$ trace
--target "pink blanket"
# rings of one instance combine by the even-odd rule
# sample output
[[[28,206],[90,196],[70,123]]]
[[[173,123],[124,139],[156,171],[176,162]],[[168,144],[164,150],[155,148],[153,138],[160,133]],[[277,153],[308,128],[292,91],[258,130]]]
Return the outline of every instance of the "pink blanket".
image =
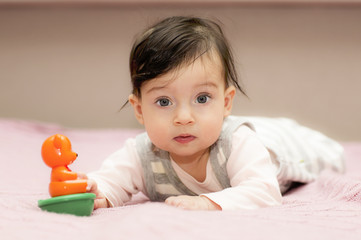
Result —
[[[230,211],[214,212],[181,210],[158,203],[149,202],[142,194],[134,196],[132,203],[123,207],[95,210],[90,218],[44,212],[37,207],[37,200],[48,198],[48,188],[50,169],[42,161],[40,154],[41,144],[47,137],[56,133],[67,135],[72,142],[73,150],[79,154],[78,159],[69,167],[74,171],[87,172],[98,169],[103,159],[120,147],[128,137],[133,136],[139,132],[138,130],[113,129],[105,130],[91,130],[69,129],[49,124],[10,120],[0,120],[0,239],[62,239],[191,239],[275,239],[279,240],[316,239],[361,239],[361,143],[345,143],[347,171],[344,175],[324,171],[317,181],[294,189],[286,195],[282,206],[249,211]]]

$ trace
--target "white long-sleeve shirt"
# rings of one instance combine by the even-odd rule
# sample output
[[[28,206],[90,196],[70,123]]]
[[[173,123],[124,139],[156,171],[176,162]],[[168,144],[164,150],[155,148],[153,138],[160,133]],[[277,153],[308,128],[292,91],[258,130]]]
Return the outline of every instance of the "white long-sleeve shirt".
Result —
[[[231,183],[231,187],[226,189],[222,189],[213,171],[209,160],[207,165],[206,178],[203,182],[199,182],[187,173],[174,162],[172,160],[172,165],[176,173],[182,182],[193,192],[207,197],[219,205],[223,210],[234,209],[253,209],[270,206],[279,205],[282,200],[275,166],[272,162],[269,152],[257,137],[255,132],[245,125],[241,125],[233,134],[232,139],[232,150],[227,163],[227,172]],[[131,199],[131,196],[141,191],[146,195],[143,169],[137,152],[135,139],[128,139],[122,148],[105,160],[100,170],[89,174],[88,176],[96,181],[100,190],[106,197],[112,206],[120,206]]]

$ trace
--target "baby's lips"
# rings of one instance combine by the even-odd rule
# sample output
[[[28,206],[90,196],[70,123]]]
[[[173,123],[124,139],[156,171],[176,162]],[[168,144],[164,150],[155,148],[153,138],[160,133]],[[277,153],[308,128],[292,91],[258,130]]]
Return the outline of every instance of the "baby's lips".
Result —
[[[196,137],[191,135],[187,135],[183,134],[184,135],[180,135],[174,138],[174,140],[180,143],[188,143],[194,140]]]

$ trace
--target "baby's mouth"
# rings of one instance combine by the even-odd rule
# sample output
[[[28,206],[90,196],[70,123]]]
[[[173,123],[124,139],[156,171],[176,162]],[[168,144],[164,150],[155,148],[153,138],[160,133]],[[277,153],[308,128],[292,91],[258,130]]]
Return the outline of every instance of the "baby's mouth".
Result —
[[[188,143],[194,140],[196,137],[192,135],[186,134],[182,134],[178,136],[173,139],[179,143],[183,143],[182,144]]]

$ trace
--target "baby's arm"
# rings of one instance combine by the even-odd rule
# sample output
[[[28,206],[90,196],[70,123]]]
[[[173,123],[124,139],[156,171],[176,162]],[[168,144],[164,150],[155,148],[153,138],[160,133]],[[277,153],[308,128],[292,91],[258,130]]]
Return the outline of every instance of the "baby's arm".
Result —
[[[227,171],[230,179],[231,187],[218,192],[203,194],[216,203],[220,205],[222,209],[254,209],[278,205],[282,203],[282,198],[277,177],[277,170],[272,161],[268,151],[257,137],[255,132],[245,126],[242,126],[234,133],[232,143],[232,151],[227,164]]]
[[[89,179],[88,182],[88,191],[95,193],[99,203],[98,207],[112,207],[121,206],[130,200],[133,195],[144,189],[144,184],[141,166],[136,154],[135,143],[135,139],[129,139],[125,144],[123,148],[114,153],[105,160],[99,170],[88,174]]]

